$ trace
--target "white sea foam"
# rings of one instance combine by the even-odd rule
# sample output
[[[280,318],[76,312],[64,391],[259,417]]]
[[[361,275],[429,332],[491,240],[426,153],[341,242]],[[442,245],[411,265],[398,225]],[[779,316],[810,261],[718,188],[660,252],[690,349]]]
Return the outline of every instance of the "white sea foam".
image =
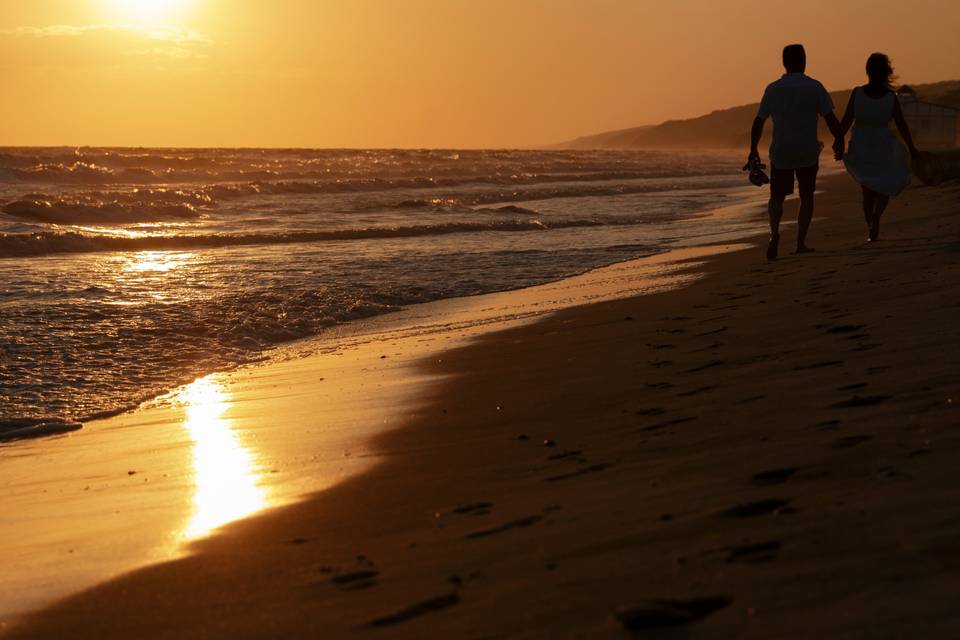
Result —
[[[725,155],[697,156],[660,152],[94,149],[0,149],[0,397],[0,431],[74,422],[125,409],[193,377],[255,359],[276,344],[317,334],[339,324],[426,301],[538,284],[602,265],[662,251],[677,243],[709,241],[712,234],[728,232],[739,223],[728,218],[705,227],[697,221],[707,210],[742,198],[737,161]]]

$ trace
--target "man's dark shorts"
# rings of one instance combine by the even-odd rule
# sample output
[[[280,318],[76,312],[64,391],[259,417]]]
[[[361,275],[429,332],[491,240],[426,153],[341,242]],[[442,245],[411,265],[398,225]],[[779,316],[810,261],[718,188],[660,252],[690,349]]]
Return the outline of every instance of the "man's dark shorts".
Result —
[[[815,189],[819,165],[812,165],[814,166],[792,169],[780,169],[774,166],[772,167],[771,180],[771,195],[791,195],[794,191],[794,175],[799,186],[800,193],[812,193]]]

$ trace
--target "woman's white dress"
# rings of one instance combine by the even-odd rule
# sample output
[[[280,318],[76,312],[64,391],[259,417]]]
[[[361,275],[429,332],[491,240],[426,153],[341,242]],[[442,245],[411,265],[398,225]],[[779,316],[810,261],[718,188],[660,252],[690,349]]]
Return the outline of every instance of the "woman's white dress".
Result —
[[[897,196],[910,184],[911,175],[908,151],[903,143],[894,136],[889,126],[893,116],[896,97],[892,91],[879,98],[872,98],[865,93],[862,87],[857,87],[854,101],[855,113],[855,122],[849,148],[844,160],[847,171],[858,183],[882,195]]]

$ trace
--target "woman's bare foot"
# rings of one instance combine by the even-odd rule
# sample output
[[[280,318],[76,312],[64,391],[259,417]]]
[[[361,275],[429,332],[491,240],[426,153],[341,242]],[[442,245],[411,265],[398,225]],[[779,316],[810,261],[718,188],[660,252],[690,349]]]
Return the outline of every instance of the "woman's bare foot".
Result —
[[[868,241],[874,242],[879,240],[880,230],[880,217],[875,215],[872,219],[870,224]]]
[[[778,255],[779,235],[771,235],[768,245],[766,253],[767,260],[770,261],[776,260]]]

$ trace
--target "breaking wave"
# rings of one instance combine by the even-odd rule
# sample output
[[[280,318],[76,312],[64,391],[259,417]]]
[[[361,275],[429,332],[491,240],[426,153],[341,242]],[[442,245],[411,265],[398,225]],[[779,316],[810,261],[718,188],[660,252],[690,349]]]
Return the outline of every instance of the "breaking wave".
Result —
[[[123,224],[171,220],[183,220],[196,219],[201,215],[193,204],[184,203],[144,202],[90,202],[60,199],[37,199],[29,198],[11,202],[3,206],[0,210],[8,215],[23,219],[52,224]]]
[[[634,218],[597,220],[592,219],[564,220],[550,223],[539,219],[401,226],[397,227],[375,227],[306,232],[251,234],[163,235],[134,237],[124,236],[92,235],[75,232],[43,232],[28,234],[0,234],[0,257],[40,256],[56,253],[70,253],[124,251],[152,251],[228,247],[232,246],[299,243],[387,238],[398,238],[484,232],[525,232],[567,228],[575,228],[639,224],[644,221]]]

